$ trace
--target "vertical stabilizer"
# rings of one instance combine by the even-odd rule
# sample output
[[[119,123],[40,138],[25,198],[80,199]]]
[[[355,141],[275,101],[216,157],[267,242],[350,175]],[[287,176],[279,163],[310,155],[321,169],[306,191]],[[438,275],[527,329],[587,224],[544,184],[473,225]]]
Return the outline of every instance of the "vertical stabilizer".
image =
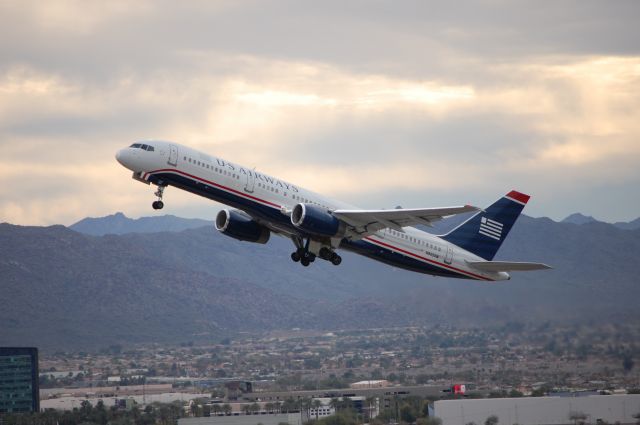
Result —
[[[445,235],[441,236],[441,238],[487,260],[492,260],[531,196],[513,190],[482,211],[478,213]]]

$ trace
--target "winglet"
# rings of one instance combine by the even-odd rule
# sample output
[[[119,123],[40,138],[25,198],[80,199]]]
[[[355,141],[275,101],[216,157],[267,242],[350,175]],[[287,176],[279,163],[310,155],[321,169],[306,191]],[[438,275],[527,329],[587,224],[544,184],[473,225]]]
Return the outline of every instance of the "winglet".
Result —
[[[505,196],[508,198],[523,205],[527,203],[530,198],[530,196],[519,192],[514,190],[512,190]]]

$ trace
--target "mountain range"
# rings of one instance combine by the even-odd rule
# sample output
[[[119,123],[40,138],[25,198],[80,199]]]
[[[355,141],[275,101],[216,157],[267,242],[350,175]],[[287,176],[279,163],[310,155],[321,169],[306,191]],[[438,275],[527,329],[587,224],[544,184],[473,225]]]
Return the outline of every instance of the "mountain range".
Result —
[[[561,221],[564,223],[570,223],[579,225],[596,222],[603,223],[603,222],[598,220],[591,216],[587,216],[580,213],[575,213],[568,216]],[[631,230],[640,229],[640,217],[628,222],[618,222],[612,223],[612,225],[621,229],[627,230]]]
[[[521,216],[500,250],[496,259],[546,262],[553,266],[554,270],[514,274],[511,281],[492,284],[432,277],[397,269],[346,252],[339,267],[319,260],[306,269],[288,259],[294,245],[287,239],[273,236],[266,246],[240,242],[218,233],[209,222],[166,216],[132,220],[119,213],[103,218],[83,220],[71,226],[29,227],[0,224],[0,285],[4,295],[0,301],[0,345],[33,345],[58,349],[103,347],[115,342],[163,342],[212,341],[237,332],[257,332],[290,328],[335,329],[440,324],[480,326],[510,322],[614,322],[640,319],[636,303],[640,290],[635,270],[640,253],[640,229],[626,230],[615,225],[594,221],[578,224]],[[431,231],[441,233],[457,224],[456,220],[445,220]]]

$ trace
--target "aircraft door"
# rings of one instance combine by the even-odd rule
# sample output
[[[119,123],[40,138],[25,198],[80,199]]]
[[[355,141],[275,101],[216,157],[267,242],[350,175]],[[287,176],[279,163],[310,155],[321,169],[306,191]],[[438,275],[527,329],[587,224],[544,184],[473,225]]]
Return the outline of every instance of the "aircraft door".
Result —
[[[444,262],[447,264],[451,264],[453,259],[453,249],[449,246],[447,246],[447,250],[445,255]]]
[[[244,190],[249,193],[253,193],[255,184],[255,173],[252,171],[248,170],[246,174],[246,182]]]
[[[170,145],[170,150],[169,154],[168,163],[169,165],[176,166],[177,164],[178,154],[178,150],[176,146],[174,145]]]

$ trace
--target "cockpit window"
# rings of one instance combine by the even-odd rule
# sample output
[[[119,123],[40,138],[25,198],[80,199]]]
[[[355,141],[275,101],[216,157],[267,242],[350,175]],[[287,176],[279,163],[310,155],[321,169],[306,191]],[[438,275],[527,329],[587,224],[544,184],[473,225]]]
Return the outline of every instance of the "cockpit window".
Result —
[[[135,143],[130,146],[132,148],[137,148],[142,149],[148,151],[155,151],[154,147],[150,145],[138,143]]]

